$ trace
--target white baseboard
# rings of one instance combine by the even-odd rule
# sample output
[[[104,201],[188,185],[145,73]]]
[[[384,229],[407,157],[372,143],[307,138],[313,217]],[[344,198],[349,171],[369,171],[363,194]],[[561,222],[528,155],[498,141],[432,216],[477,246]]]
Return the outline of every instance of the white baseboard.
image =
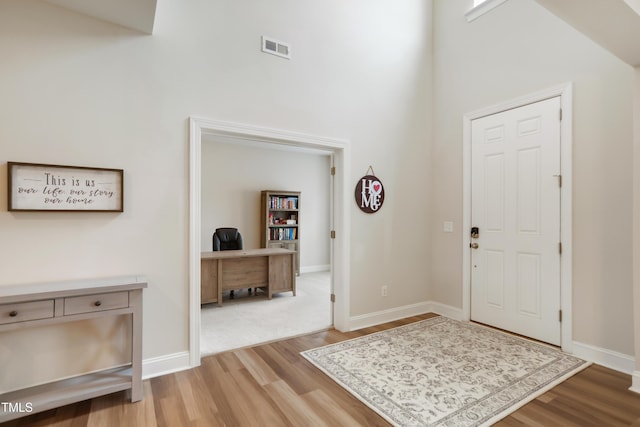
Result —
[[[435,302],[430,302],[430,312],[435,313],[442,316],[461,321],[466,320],[462,309],[446,305],[441,303]]]
[[[635,367],[635,359],[634,357],[610,350],[574,341],[573,344],[573,355],[586,360],[626,374],[633,374]]]
[[[331,265],[327,264],[326,265],[302,266],[300,268],[300,272],[301,274],[308,273],[319,272],[330,271],[330,266]]]
[[[457,308],[434,302],[428,301],[380,311],[358,316],[351,317],[349,321],[349,330],[355,330],[401,319],[408,317],[429,313],[433,313],[459,320],[462,320],[462,310]]]
[[[632,386],[628,389],[636,393],[640,393],[640,370],[637,370],[632,373]]]
[[[143,360],[142,367],[142,378],[146,379],[164,375],[184,370],[191,369],[189,351],[177,353]]]

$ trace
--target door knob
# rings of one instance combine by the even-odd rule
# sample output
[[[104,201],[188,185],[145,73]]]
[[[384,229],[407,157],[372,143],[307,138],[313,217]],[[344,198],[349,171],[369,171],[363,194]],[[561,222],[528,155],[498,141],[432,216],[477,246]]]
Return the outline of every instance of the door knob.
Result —
[[[478,249],[479,246],[478,243],[470,243],[470,248],[474,249]]]

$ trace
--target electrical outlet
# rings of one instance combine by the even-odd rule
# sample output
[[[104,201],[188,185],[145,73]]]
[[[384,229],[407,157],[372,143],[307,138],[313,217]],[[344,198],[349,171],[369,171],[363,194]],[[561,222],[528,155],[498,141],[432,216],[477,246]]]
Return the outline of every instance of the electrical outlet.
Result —
[[[388,287],[389,286],[385,285],[381,287],[381,295],[382,297],[386,297],[388,294]]]

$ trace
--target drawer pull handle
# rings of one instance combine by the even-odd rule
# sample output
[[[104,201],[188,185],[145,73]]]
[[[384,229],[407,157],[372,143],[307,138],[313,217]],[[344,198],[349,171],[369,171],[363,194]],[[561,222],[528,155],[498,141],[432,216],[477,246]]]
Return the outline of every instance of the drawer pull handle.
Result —
[[[11,311],[9,314],[10,317],[16,317],[18,314],[18,312],[14,310],[15,311]]]
[[[97,301],[93,304],[97,307],[101,306],[102,305],[101,301],[97,300],[99,301]]]

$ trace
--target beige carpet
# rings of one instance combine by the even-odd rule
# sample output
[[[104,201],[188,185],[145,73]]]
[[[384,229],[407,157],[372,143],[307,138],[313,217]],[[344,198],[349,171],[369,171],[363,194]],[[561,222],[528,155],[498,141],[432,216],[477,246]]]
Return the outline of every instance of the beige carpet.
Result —
[[[264,294],[248,295],[247,290],[235,291],[235,299],[230,299],[228,294],[223,295],[223,306],[219,307],[215,304],[204,305],[201,309],[201,356],[209,355],[225,351],[326,329],[332,326],[330,295],[330,272],[302,273],[296,280],[297,295],[295,297],[289,292],[274,295],[272,300],[268,300]]]
[[[489,426],[589,365],[589,363],[562,352],[556,348],[525,339],[472,323],[455,321],[444,317],[437,317],[412,324],[303,352],[303,356],[343,387],[395,426]]]

